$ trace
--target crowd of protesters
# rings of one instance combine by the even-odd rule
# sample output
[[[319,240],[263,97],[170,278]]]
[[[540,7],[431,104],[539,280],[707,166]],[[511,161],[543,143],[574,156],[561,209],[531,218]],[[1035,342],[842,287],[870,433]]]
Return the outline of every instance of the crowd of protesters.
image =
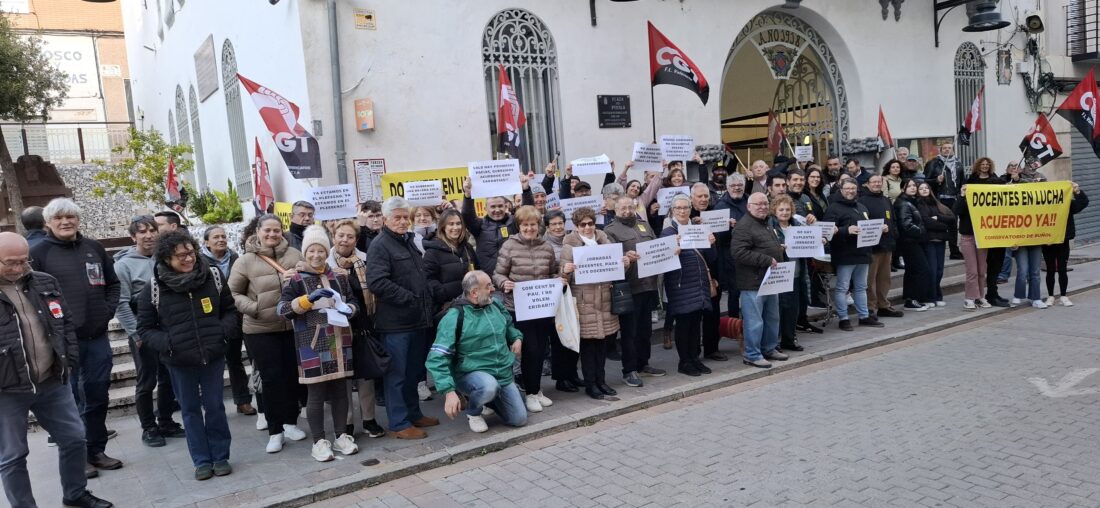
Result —
[[[28,412],[32,412],[58,449],[65,505],[111,507],[86,489],[87,479],[124,466],[106,453],[110,432],[106,425],[112,358],[107,324],[115,316],[128,338],[136,369],[135,405],[145,446],[162,448],[170,438],[184,438],[199,481],[230,474],[231,437],[222,396],[226,369],[236,413],[256,417],[256,428],[270,434],[265,452],[276,453],[308,436],[297,424],[304,408],[313,459],[324,461],[358,452],[354,401],[359,401],[359,436],[421,439],[441,421],[420,410],[433,384],[449,417],[465,416],[472,432],[485,432],[490,414],[513,427],[553,405],[541,378],[550,375],[556,391],[606,400],[618,395],[604,369],[608,359],[621,362],[622,386],[639,388],[667,371],[650,364],[651,334],[663,308],[665,349],[676,348],[678,373],[693,377],[712,373],[707,363],[729,360],[718,348],[722,336],[743,337],[742,362],[763,369],[802,349],[799,333],[825,333],[808,318],[812,308],[835,313],[840,331],[885,326],[881,320],[946,306],[942,289],[945,258],[963,258],[966,270],[964,307],[1072,305],[1066,294],[1070,243],[1075,233],[1072,214],[1060,245],[981,248],[976,241],[965,196],[968,184],[1011,185],[1045,180],[1036,170],[1012,162],[1002,176],[985,156],[966,169],[946,142],[930,162],[902,152],[876,172],[832,156],[825,164],[754,161],[744,174],[694,158],[701,181],[690,182],[681,161],[628,182],[627,168],[604,178],[601,209],[580,208],[568,216],[548,203],[552,192],[560,199],[592,195],[592,185],[551,164],[538,184],[533,173],[521,176],[522,194],[487,199],[481,216],[471,198],[434,207],[416,207],[401,197],[360,204],[359,217],[315,225],[313,204],[294,202],[288,229],[276,214],[259,214],[244,228],[239,249],[229,245],[225,228],[212,226],[195,239],[172,211],[132,218],[128,230],[134,245],[112,257],[98,241],[81,234],[81,207],[65,197],[22,213],[27,235],[0,234],[0,422],[0,473],[11,506],[34,506],[26,464]],[[559,278],[576,299],[578,345],[566,346],[553,317],[518,320],[514,293],[518,283]],[[729,229],[708,236],[708,248],[676,248],[680,268],[660,275],[640,276],[637,244],[670,236],[714,210],[728,212]],[[625,281],[579,283],[576,248],[621,243]],[[791,227],[833,222],[824,239],[827,257],[787,259],[784,243]],[[758,290],[770,268],[795,261],[794,291],[764,296]],[[880,241],[874,246],[859,246],[860,220],[882,219]],[[900,306],[890,303],[891,272],[905,270]],[[662,188],[683,186],[691,190],[672,197],[665,211],[656,198]],[[1070,209],[1075,215],[1088,205],[1088,198],[1074,182]],[[997,285],[1007,281],[1014,260],[1017,274],[1011,299],[1001,298]],[[1041,298],[1040,261],[1045,261],[1047,298]],[[375,418],[377,406],[385,407],[387,430]],[[247,373],[241,349],[245,350],[255,371]]]

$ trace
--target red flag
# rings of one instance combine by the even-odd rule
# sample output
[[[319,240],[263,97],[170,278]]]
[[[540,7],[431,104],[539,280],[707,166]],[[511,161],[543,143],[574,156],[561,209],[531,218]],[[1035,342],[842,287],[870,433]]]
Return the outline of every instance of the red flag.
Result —
[[[274,197],[269,178],[268,166],[264,158],[257,138],[255,138],[255,163],[253,169],[254,195],[254,204],[261,213],[265,213],[268,209],[269,205],[274,202]]]
[[[894,147],[894,139],[891,134],[885,118],[882,106],[880,104],[878,119],[878,135],[885,147]]]
[[[498,152],[508,153],[512,158],[520,160],[521,170],[525,172],[528,168],[526,161],[527,150],[523,138],[523,128],[526,123],[526,118],[520,103],[503,65],[498,63],[500,88],[499,93],[497,121],[498,145]]]
[[[960,145],[970,145],[970,136],[981,129],[981,102],[984,92],[984,85],[978,92],[968,111],[963,123],[960,127],[958,135],[958,141]]]
[[[1040,113],[1035,123],[1019,145],[1026,163],[1021,163],[1020,166],[1031,165],[1031,160],[1036,163],[1035,168],[1041,167],[1060,156],[1063,152],[1051,125],[1045,115]]]
[[[180,184],[177,175],[175,171],[174,160],[171,156],[168,161],[166,183],[165,181],[166,188],[165,197],[166,203],[174,203],[179,201],[181,197],[180,190]]]
[[[651,87],[660,84],[669,84],[683,87],[695,92],[705,105],[709,97],[709,84],[697,66],[674,44],[670,41],[649,22],[648,31],[651,77]]]
[[[1097,100],[1099,95],[1093,68],[1086,75],[1058,108],[1057,113],[1071,123],[1090,143],[1096,155],[1100,158],[1100,123],[1096,122],[1097,106]]]
[[[782,143],[786,136],[777,116],[770,109],[768,116],[768,134],[767,138],[768,148],[773,154],[781,154]]]
[[[295,178],[321,178],[319,146],[316,140],[299,122],[299,110],[298,106],[272,90],[237,74],[239,79],[249,93],[291,174]]]

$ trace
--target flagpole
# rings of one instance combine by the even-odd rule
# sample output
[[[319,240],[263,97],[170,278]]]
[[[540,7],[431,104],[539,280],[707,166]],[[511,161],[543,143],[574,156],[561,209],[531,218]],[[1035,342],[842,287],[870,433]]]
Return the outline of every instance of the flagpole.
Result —
[[[658,142],[657,141],[655,122],[655,103],[653,87],[651,84],[650,96],[651,94],[651,110],[652,132],[652,138],[654,143]]]

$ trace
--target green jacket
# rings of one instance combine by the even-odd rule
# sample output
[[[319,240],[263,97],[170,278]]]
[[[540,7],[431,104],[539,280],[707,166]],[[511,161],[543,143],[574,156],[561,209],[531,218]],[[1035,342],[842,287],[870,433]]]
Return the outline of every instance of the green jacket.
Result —
[[[517,340],[522,339],[522,335],[513,324],[511,316],[502,304],[495,300],[487,307],[479,308],[471,304],[463,297],[459,297],[438,324],[436,338],[429,352],[426,362],[427,369],[435,382],[436,390],[443,395],[456,389],[456,379],[475,371],[492,374],[502,387],[513,382],[512,366],[515,358],[509,347]],[[455,334],[459,312],[464,312],[462,333],[456,348]]]

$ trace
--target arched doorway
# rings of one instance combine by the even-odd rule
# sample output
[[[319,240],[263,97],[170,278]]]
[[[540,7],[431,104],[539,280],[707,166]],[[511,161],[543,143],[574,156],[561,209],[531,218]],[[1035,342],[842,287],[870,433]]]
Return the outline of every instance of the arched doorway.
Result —
[[[814,157],[820,164],[830,154],[840,154],[842,144],[849,139],[849,117],[847,93],[837,60],[819,32],[804,20],[784,12],[766,11],[754,17],[737,36],[728,55],[723,79],[721,100],[722,140],[746,166],[756,159],[770,160],[776,155],[767,149],[768,110],[775,111],[792,145],[810,144],[814,146]],[[791,149],[784,145],[782,151],[791,157]]]

